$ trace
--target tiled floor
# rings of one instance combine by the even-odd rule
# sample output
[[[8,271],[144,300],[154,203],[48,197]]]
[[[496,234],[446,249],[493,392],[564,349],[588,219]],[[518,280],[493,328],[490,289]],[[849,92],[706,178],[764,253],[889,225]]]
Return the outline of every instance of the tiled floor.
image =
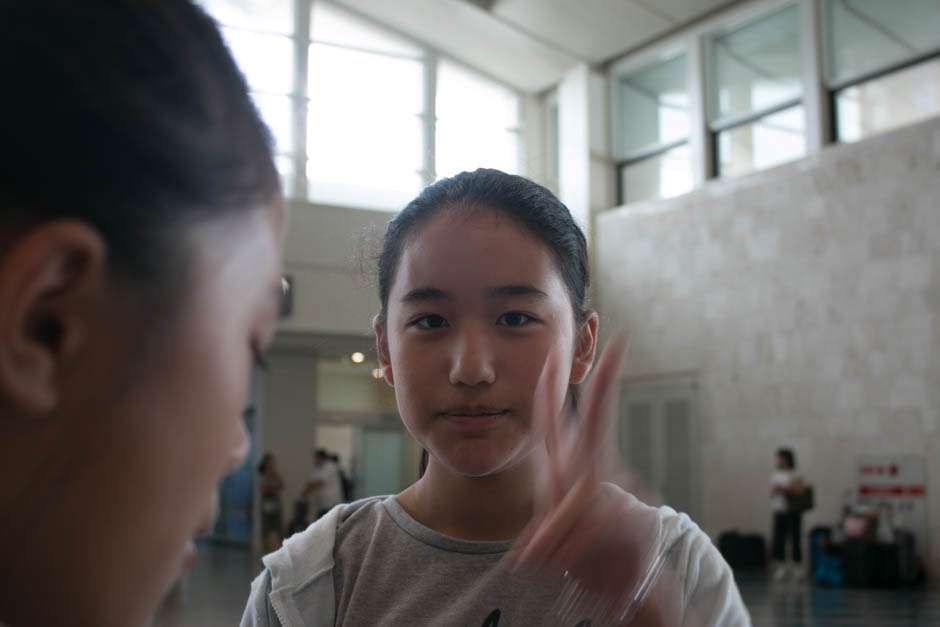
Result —
[[[232,627],[238,625],[246,604],[252,579],[261,569],[260,561],[253,558],[249,550],[230,546],[199,543],[199,555],[196,565],[170,593],[152,623],[152,627]]]
[[[773,583],[766,576],[739,579],[739,586],[755,627],[904,627],[940,626],[940,590],[920,588],[893,590],[882,590],[851,588],[825,588],[806,583],[788,582]]]
[[[940,589],[880,590],[821,588],[805,583],[790,582],[772,583],[766,576],[749,576],[740,580],[739,585],[746,604],[750,608],[754,627],[940,627]],[[229,627],[238,625],[246,602],[251,580],[260,569],[260,563],[245,550],[231,547],[202,544],[200,548],[200,558],[195,568],[170,595],[153,623],[153,627]]]

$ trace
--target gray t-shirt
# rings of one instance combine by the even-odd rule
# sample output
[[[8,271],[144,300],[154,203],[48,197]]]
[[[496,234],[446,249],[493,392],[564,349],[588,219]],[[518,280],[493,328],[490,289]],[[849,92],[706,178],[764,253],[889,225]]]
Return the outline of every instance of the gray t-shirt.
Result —
[[[467,541],[445,536],[420,524],[404,511],[393,496],[367,503],[341,524],[337,531],[334,553],[335,564],[333,573],[336,596],[336,626],[433,625],[452,627],[503,627],[545,625],[564,627],[586,626],[579,619],[562,626],[554,616],[552,604],[560,589],[541,582],[528,581],[507,573],[499,563],[514,542]]]

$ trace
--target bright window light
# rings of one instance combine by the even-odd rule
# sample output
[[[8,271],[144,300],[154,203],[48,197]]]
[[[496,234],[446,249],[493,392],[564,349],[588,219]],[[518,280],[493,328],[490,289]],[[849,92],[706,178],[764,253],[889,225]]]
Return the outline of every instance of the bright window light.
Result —
[[[519,173],[521,133],[519,112],[521,100],[516,92],[484,78],[455,64],[442,60],[438,66],[436,105],[436,173],[438,178],[454,175],[462,171],[486,167],[496,168],[511,173]]]

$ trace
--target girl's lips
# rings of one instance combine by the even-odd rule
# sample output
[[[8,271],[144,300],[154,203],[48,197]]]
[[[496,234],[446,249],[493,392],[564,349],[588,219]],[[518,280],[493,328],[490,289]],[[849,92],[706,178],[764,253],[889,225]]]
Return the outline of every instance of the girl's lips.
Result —
[[[501,410],[473,411],[455,411],[442,413],[442,416],[452,424],[462,428],[473,429],[483,428],[492,426],[504,420],[510,414],[509,410]]]

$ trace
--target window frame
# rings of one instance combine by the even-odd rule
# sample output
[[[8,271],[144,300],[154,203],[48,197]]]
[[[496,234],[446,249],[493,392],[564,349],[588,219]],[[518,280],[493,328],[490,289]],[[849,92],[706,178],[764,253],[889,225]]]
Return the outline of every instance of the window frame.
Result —
[[[915,53],[903,59],[883,64],[878,67],[857,73],[838,80],[829,80],[834,63],[832,56],[831,38],[832,26],[825,5],[831,0],[818,0],[819,5],[818,25],[819,29],[819,38],[822,54],[822,61],[820,69],[820,82],[824,87],[830,122],[829,143],[844,143],[838,136],[838,118],[837,99],[840,92],[853,87],[910,69],[921,64],[940,59],[940,42],[934,47],[919,53]]]
[[[697,83],[694,68],[693,50],[694,42],[681,40],[631,56],[616,64],[611,73],[611,128],[613,137],[612,150],[614,159],[616,190],[616,197],[620,203],[624,197],[623,174],[624,169],[650,159],[658,157],[669,151],[686,144],[693,145],[693,137],[696,133],[696,100],[694,83]],[[689,134],[685,138],[652,144],[637,150],[627,151],[624,146],[625,132],[623,117],[619,113],[623,107],[620,89],[616,86],[620,80],[656,66],[675,60],[680,57],[684,57],[687,90],[690,106]],[[694,168],[695,151],[693,147],[693,187],[695,183]],[[660,196],[645,200],[661,200]]]
[[[291,145],[289,151],[280,146],[275,156],[290,158],[292,165],[292,177],[284,182],[285,197],[292,202],[313,205],[321,205],[309,197],[309,180],[306,175],[309,147],[307,141],[307,116],[311,98],[308,82],[309,50],[314,41],[312,37],[312,14],[314,1],[328,3],[332,9],[343,12],[351,18],[382,30],[409,43],[421,51],[424,111],[418,114],[422,121],[423,164],[418,172],[424,185],[432,183],[436,178],[435,158],[437,67],[442,58],[485,80],[500,86],[514,93],[518,99],[519,113],[519,127],[507,130],[515,134],[518,144],[518,171],[524,174],[526,162],[526,143],[525,94],[513,86],[419,41],[359,11],[329,0],[293,0],[293,32],[289,34],[235,26],[219,21],[218,26],[240,31],[287,37],[292,41],[294,68],[292,88],[288,94],[275,94],[288,97],[291,104]],[[329,43],[334,46],[354,50],[364,50],[353,46]],[[268,94],[262,91],[249,87],[251,93]],[[351,203],[350,209],[364,208]],[[399,207],[387,207],[389,212]],[[387,54],[369,50],[376,54]],[[402,56],[390,54],[386,56]]]
[[[834,141],[832,99],[825,83],[825,30],[822,24],[823,0],[759,0],[740,6],[732,6],[660,41],[616,59],[605,66],[611,85],[621,76],[676,54],[686,53],[691,117],[690,146],[692,150],[693,190],[718,177],[717,133],[754,121],[798,104],[803,105],[805,122],[806,158]],[[762,110],[712,123],[714,78],[711,64],[713,39],[738,29],[792,5],[797,6],[798,20],[801,96]],[[610,126],[614,141],[613,166],[618,183],[618,207],[624,204],[620,181],[623,166],[637,163],[640,157],[649,158],[655,154],[634,154],[635,159],[627,159],[620,146],[622,131],[617,90],[612,88],[610,98]]]

